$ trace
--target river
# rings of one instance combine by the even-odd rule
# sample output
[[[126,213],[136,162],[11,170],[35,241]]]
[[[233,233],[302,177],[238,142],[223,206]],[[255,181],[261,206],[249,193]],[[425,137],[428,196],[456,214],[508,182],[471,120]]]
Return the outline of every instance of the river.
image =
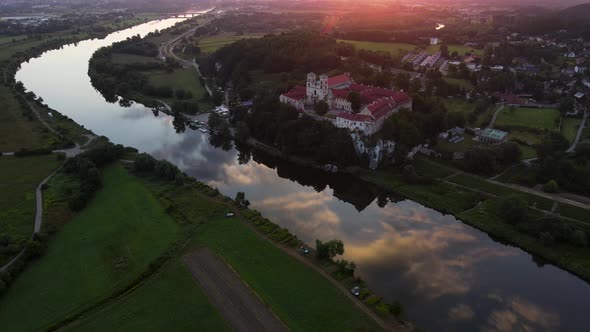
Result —
[[[495,241],[486,234],[463,223],[450,215],[445,215],[412,201],[390,197],[368,184],[345,175],[332,175],[288,164],[264,155],[254,154],[232,148],[225,150],[211,146],[208,135],[188,129],[179,135],[175,132],[170,116],[155,115],[152,111],[138,104],[126,107],[108,103],[92,86],[87,74],[89,58],[97,49],[136,34],[144,35],[154,30],[168,27],[183,19],[167,19],[143,24],[111,34],[104,39],[87,40],[48,52],[23,64],[16,78],[43,99],[50,106],[100,135],[108,136],[111,140],[171,161],[187,173],[218,188],[224,194],[231,197],[242,190],[255,208],[311,245],[317,239],[342,239],[345,244],[345,257],[356,262],[358,274],[364,278],[372,289],[389,301],[398,300],[403,304],[407,317],[427,331],[587,331],[587,314],[590,307],[590,285],[561,269],[539,262],[522,250]]]

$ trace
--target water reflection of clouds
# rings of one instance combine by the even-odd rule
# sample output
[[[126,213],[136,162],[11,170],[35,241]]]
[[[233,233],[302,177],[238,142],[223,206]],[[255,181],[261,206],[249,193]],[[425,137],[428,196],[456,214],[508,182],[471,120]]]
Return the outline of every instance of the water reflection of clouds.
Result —
[[[492,332],[496,331],[500,332],[515,331],[557,331],[560,325],[560,320],[558,315],[547,311],[519,297],[512,297],[505,299],[496,294],[492,294],[488,297],[500,305],[498,309],[493,310],[487,318],[486,325],[482,328],[482,332]]]

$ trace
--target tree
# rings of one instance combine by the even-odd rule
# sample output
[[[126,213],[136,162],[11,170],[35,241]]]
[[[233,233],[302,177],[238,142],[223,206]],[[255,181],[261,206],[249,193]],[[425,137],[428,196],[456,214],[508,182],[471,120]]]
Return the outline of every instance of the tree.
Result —
[[[239,207],[247,207],[251,204],[250,203],[245,197],[245,193],[243,192],[239,192],[236,194],[235,201]]]
[[[362,105],[362,96],[358,93],[359,92],[353,91],[348,94],[347,99],[351,104],[351,107],[354,113],[358,113],[359,112]]]
[[[344,243],[340,240],[332,240],[325,243],[319,240],[316,240],[316,250],[318,258],[328,260],[333,260],[334,256],[341,255],[344,253]]]
[[[550,180],[543,186],[543,190],[548,193],[556,193],[558,190],[558,185],[556,181],[554,180]]]
[[[447,47],[446,43],[444,43],[440,45],[440,48],[441,56],[445,58],[448,58],[449,53],[448,52],[448,45]]]
[[[317,114],[322,116],[326,114],[329,110],[329,106],[326,101],[322,100],[321,100],[317,102],[314,107],[314,110]]]
[[[513,224],[523,221],[526,216],[528,207],[526,202],[521,196],[512,194],[502,198],[500,204],[498,212],[504,219],[506,221]]]

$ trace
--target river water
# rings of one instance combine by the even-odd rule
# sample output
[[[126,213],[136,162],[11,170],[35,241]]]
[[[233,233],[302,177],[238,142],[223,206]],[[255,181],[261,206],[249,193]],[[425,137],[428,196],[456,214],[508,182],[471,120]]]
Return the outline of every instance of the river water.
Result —
[[[466,225],[450,215],[445,215],[412,201],[390,197],[368,184],[344,175],[329,175],[320,171],[291,165],[260,154],[251,155],[247,150],[214,148],[206,134],[191,130],[177,134],[172,125],[172,119],[164,115],[155,116],[152,111],[138,104],[126,107],[108,103],[92,86],[87,74],[89,57],[99,48],[131,36],[169,27],[183,19],[168,19],[146,23],[112,34],[101,40],[89,40],[47,52],[23,65],[16,78],[24,83],[25,87],[43,98],[47,104],[98,134],[108,136],[113,142],[123,144],[171,161],[187,173],[218,188],[222,193],[232,197],[239,191],[245,192],[253,207],[275,222],[289,229],[300,238],[310,244],[316,240],[341,239],[345,244],[345,257],[356,262],[358,272],[378,294],[391,301],[400,300],[409,319],[427,331],[587,331],[587,315],[590,310],[590,285],[561,269],[540,262],[521,250],[495,241],[483,232]]]

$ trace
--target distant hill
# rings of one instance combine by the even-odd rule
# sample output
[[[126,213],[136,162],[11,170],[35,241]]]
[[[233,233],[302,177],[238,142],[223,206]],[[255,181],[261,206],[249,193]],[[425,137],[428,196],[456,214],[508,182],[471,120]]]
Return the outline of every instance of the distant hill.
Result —
[[[587,20],[590,16],[590,3],[585,3],[587,4],[582,4],[567,8],[560,11],[555,14],[559,17],[566,20],[576,20],[574,21],[583,20]]]

